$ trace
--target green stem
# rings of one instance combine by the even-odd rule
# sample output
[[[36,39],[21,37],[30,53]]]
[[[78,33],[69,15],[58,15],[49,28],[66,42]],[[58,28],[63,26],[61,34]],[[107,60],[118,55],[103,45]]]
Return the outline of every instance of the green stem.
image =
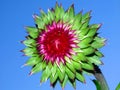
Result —
[[[100,69],[97,65],[94,65],[95,69],[94,75],[97,80],[98,81],[101,88],[100,90],[109,90],[108,84],[107,83],[105,79],[103,74],[102,73]]]

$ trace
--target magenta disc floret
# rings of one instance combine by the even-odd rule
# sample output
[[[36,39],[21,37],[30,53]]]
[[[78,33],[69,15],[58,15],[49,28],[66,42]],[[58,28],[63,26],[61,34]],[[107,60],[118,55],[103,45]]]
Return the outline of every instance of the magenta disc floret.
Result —
[[[43,55],[45,61],[49,62],[50,60],[53,64],[55,62],[60,63],[60,62],[64,63],[66,62],[64,58],[66,55],[69,58],[71,58],[71,55],[76,54],[73,50],[73,48],[78,48],[77,43],[74,41],[77,40],[76,35],[74,32],[75,32],[75,30],[71,30],[70,24],[69,26],[68,24],[61,22],[54,22],[50,25],[46,26],[46,30],[45,30],[40,34],[38,38],[37,37],[38,50],[41,55]]]

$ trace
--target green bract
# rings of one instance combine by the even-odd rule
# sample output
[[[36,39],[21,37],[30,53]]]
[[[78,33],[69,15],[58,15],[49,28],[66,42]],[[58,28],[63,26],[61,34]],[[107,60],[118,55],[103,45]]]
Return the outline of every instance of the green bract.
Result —
[[[105,39],[98,36],[97,30],[100,28],[101,24],[94,24],[90,25],[89,22],[91,17],[90,15],[91,11],[84,14],[81,12],[77,14],[75,14],[74,9],[74,5],[70,6],[68,10],[65,11],[61,5],[60,7],[57,3],[55,7],[56,8],[49,10],[48,9],[48,13],[45,13],[45,12],[41,10],[40,13],[40,15],[34,15],[34,19],[35,21],[36,27],[27,26],[26,29],[28,33],[27,39],[22,43],[26,45],[26,47],[23,51],[25,54],[26,55],[30,57],[28,61],[27,61],[25,65],[32,66],[32,71],[31,69],[30,75],[31,75],[38,72],[42,72],[41,81],[42,82],[44,82],[49,79],[52,86],[55,86],[58,80],[60,83],[63,89],[68,81],[72,84],[75,89],[76,85],[76,80],[80,81],[84,83],[85,82],[84,73],[92,74],[94,71],[94,66],[93,64],[97,65],[101,65],[102,63],[100,60],[100,59],[103,55],[102,54],[98,49],[105,45]],[[41,34],[45,32],[48,32],[47,26],[52,25],[53,22],[58,23],[57,26],[59,23],[63,23],[59,25],[61,25],[64,27],[65,24],[65,27],[71,29],[68,31],[72,32],[70,31],[74,30],[73,34],[70,35],[74,35],[77,37],[71,39],[75,42],[75,44],[70,46],[74,47],[72,49],[75,54],[70,54],[70,57],[66,55],[66,56],[63,57],[63,61],[56,62],[56,60],[45,60],[45,54],[39,52],[41,51],[37,48],[40,46],[43,47],[37,41],[38,38],[42,38]],[[73,46],[75,45],[78,47],[77,48]],[[75,38],[76,38],[78,39],[76,40]],[[61,28],[64,29],[66,28]],[[56,53],[58,52],[53,52]]]

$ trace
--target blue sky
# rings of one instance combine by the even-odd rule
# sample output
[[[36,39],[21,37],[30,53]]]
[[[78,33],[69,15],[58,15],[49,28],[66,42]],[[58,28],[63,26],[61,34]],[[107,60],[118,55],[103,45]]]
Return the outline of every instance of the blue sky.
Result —
[[[31,68],[30,67],[26,67],[22,68],[21,67],[25,62],[28,58],[29,57],[23,57],[21,52],[18,52],[25,47],[25,46],[20,43],[20,41],[25,39],[26,33],[24,26],[29,25],[34,26],[34,22],[32,16],[35,13],[39,14],[39,9],[42,8],[46,13],[48,9],[49,8],[54,7],[55,4],[57,0],[1,0],[0,3],[0,90],[53,90],[50,86],[49,84],[49,80],[41,85],[40,85],[39,81],[41,73],[36,74],[30,77],[28,74]],[[107,81],[110,88],[110,90],[114,90],[116,86],[120,81],[120,58],[119,60],[120,52],[120,42],[119,38],[120,34],[120,0],[58,0],[58,3],[62,3],[63,7],[66,9],[72,4],[74,3],[75,7],[75,12],[77,13],[81,10],[83,9],[84,13],[90,10],[92,10],[91,16],[92,14],[91,22],[89,23],[101,23],[103,24],[99,31],[100,35],[103,37],[107,38],[107,41],[106,46],[101,49],[105,56],[102,60],[104,63],[104,65],[100,67]],[[86,79],[86,84],[83,84],[79,82],[77,82],[77,86],[76,90],[96,90],[94,85],[91,80],[94,77],[85,75]],[[70,84],[66,84],[65,90],[74,90],[71,86]],[[62,90],[61,89],[59,83],[58,83],[54,90]]]

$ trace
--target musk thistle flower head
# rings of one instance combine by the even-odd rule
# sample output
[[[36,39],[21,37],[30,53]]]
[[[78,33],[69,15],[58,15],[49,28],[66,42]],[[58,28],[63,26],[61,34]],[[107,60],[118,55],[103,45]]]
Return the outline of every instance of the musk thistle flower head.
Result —
[[[74,9],[74,5],[70,6],[68,10],[66,12],[63,8],[63,7],[56,4],[55,8],[53,9],[48,10],[48,13],[43,12],[45,11],[40,10],[41,15],[33,15],[33,17],[35,21],[36,26],[35,27],[31,27],[31,26],[26,27],[28,34],[27,38],[23,43],[27,46],[23,51],[26,55],[30,57],[28,61],[27,61],[25,65],[29,65],[32,66],[32,71],[31,69],[30,75],[42,71],[41,82],[41,83],[46,81],[46,80],[50,79],[51,86],[55,86],[56,82],[59,81],[61,85],[62,88],[64,88],[68,80],[72,84],[75,89],[76,84],[76,80],[78,80],[84,83],[85,79],[83,74],[84,72],[89,73],[95,72],[94,71],[94,65],[99,65],[103,63],[99,59],[103,56],[102,54],[98,49],[102,47],[104,44],[105,39],[98,36],[97,30],[100,28],[101,24],[95,24],[89,25],[89,22],[91,17],[89,12],[82,14],[82,12],[75,14]]]

